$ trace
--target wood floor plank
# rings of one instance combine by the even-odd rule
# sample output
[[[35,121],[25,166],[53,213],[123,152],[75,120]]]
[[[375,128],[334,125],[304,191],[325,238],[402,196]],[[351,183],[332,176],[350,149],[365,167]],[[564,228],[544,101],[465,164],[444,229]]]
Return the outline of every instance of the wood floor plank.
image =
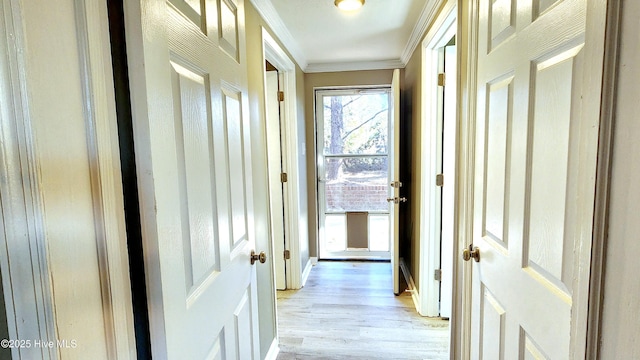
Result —
[[[415,310],[411,296],[407,293],[397,296],[393,295],[390,264],[379,262],[320,262],[314,267],[304,288],[296,291],[278,291],[279,341],[281,350],[277,360],[385,359],[426,359],[443,360],[449,358],[449,323],[445,320],[421,317]]]

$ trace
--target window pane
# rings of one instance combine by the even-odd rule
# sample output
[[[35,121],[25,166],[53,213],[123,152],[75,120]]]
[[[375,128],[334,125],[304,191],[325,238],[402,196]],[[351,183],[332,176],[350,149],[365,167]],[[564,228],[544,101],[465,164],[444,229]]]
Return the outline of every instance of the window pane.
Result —
[[[325,239],[326,251],[332,252],[333,251],[344,251],[346,248],[346,219],[345,215],[327,215],[325,219]]]
[[[389,206],[386,200],[389,192],[388,179],[388,167],[387,156],[383,157],[343,158],[325,158],[325,197],[326,201],[325,208],[327,212],[360,211],[366,211],[370,212],[377,211],[387,212]]]
[[[386,93],[330,96],[323,96],[324,153],[328,155],[355,154],[386,154],[388,150],[388,136],[389,114],[388,109],[389,95]]]
[[[389,234],[390,236],[389,221],[389,215],[369,215],[369,247],[371,251],[389,251],[390,245]]]

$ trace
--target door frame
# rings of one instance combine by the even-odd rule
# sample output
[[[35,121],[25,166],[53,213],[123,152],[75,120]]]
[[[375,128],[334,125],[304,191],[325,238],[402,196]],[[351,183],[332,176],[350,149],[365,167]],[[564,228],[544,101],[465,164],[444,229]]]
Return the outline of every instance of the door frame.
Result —
[[[276,290],[287,290],[286,267],[286,259],[279,254],[285,254],[285,244],[287,240],[287,232],[285,227],[288,221],[287,210],[284,205],[284,192],[282,180],[283,169],[282,164],[282,133],[281,129],[284,125],[281,121],[281,108],[282,102],[279,98],[279,94],[283,81],[283,75],[277,68],[269,69],[267,65],[273,64],[266,62],[264,72],[264,99],[265,113],[267,170],[269,175],[267,186],[269,209],[269,239],[264,246],[269,250],[268,259],[273,261],[275,286]]]
[[[378,86],[368,85],[364,86],[358,85],[350,86],[328,87],[320,87],[314,88],[314,108],[315,146],[316,161],[315,168],[318,179],[316,183],[317,189],[316,193],[318,226],[318,258],[322,260],[327,259],[323,256],[322,245],[325,232],[325,228],[326,209],[323,208],[326,201],[326,195],[325,188],[320,186],[320,167],[324,168],[324,156],[321,149],[320,142],[324,133],[324,129],[319,129],[323,124],[319,124],[321,111],[318,109],[319,99],[326,94],[341,96],[354,95],[361,91],[372,91],[376,93],[387,93],[389,101],[388,110],[388,135],[389,139],[387,156],[389,167],[387,174],[387,183],[394,181],[393,176],[397,177],[399,175],[393,173],[392,164],[394,160],[393,136],[396,131],[394,127],[395,121],[393,117],[395,109],[393,103],[393,90],[391,84]],[[329,259],[336,260],[359,259],[374,260],[392,260],[394,249],[393,238],[389,237],[389,251],[379,251],[359,250],[349,251],[345,249],[342,254],[338,254],[330,257]],[[393,212],[398,210],[393,209],[394,205],[390,205],[388,212],[376,212],[368,213],[368,216],[385,215],[389,216],[389,229],[392,230],[393,226]],[[362,156],[375,156],[378,154],[367,154]],[[359,154],[351,157],[359,157]],[[347,231],[345,221],[345,232]],[[387,195],[393,197],[391,193]],[[346,210],[345,212],[345,220],[346,222]]]
[[[296,80],[296,68],[295,64],[266,28],[262,27],[263,62],[268,61],[282,73],[284,98],[281,105],[282,111],[280,115],[281,130],[281,143],[282,171],[287,173],[288,179],[282,187],[283,196],[285,232],[288,240],[285,247],[290,253],[290,259],[285,261],[286,285],[288,289],[299,289],[303,286],[310,270],[310,266],[303,267],[301,256],[301,241],[309,242],[306,233],[306,227],[301,232],[300,216],[303,212],[301,208],[300,197],[302,188],[300,184],[300,170],[297,159],[305,155],[300,153],[299,143],[296,98],[297,93]],[[272,193],[272,185],[269,183],[269,193]],[[270,247],[273,254],[274,243]]]
[[[0,184],[0,207],[2,211],[0,218],[0,267],[4,301],[6,309],[6,323],[9,339],[41,339],[48,342],[57,338],[52,288],[44,220],[45,214],[39,179],[38,166],[32,122],[29,113],[29,99],[26,68],[25,49],[22,8],[17,1],[3,0],[0,6],[0,15],[4,20],[0,25],[0,77],[6,81],[1,82],[0,101],[6,106],[0,113],[0,148],[3,158],[1,171],[5,178]],[[56,358],[57,354],[53,349],[22,349],[14,348],[9,350],[14,357],[27,356],[39,356],[46,360]],[[14,45],[8,42],[12,34]],[[31,266],[19,266],[27,263]]]
[[[48,160],[39,158],[36,150],[37,140],[32,126],[30,88],[37,84],[29,84],[29,69],[23,49],[29,50],[25,38],[26,25],[38,19],[27,17],[20,2],[13,0],[2,0],[0,13],[5,21],[0,28],[0,56],[0,72],[7,81],[3,82],[2,103],[7,105],[0,115],[0,137],[5,159],[14,156],[20,157],[17,162],[7,162],[3,170],[7,177],[0,190],[3,194],[0,245],[0,264],[7,309],[7,320],[10,338],[31,342],[31,348],[12,349],[13,356],[55,358],[61,354],[53,347],[47,349],[32,345],[34,341],[56,341],[58,332],[67,325],[59,324],[55,303],[64,301],[65,294],[54,294],[53,280],[64,275],[51,274],[51,260],[48,255],[50,242],[40,179],[40,165]],[[108,11],[106,2],[91,4],[76,2],[71,11],[75,17],[75,25],[78,72],[82,80],[80,98],[83,104],[83,115],[93,209],[97,264],[97,275],[101,292],[105,338],[104,343],[108,356],[116,358],[132,358],[136,355],[125,226],[116,122],[115,99],[109,37]]]
[[[436,180],[435,176],[439,171],[437,167],[438,163],[437,157],[441,155],[443,149],[438,149],[438,137],[441,132],[439,121],[431,121],[440,117],[439,111],[441,96],[436,96],[440,91],[436,81],[439,71],[439,51],[457,32],[457,18],[455,2],[448,1],[422,42],[422,82],[421,137],[421,154],[430,154],[421,158],[420,175],[422,191],[420,201],[420,236],[419,293],[413,292],[414,300],[418,312],[424,316],[435,317],[439,316],[440,295],[440,282],[435,280],[433,275],[436,269],[440,269],[440,258],[441,254],[440,243],[441,197],[437,194],[441,188],[436,186]],[[457,248],[455,243],[453,253],[457,253]]]
[[[601,101],[591,105],[599,115],[600,122],[593,223],[592,254],[589,265],[590,270],[589,289],[584,296],[588,298],[588,309],[584,320],[588,329],[572,330],[571,352],[586,353],[585,358],[598,358],[604,288],[604,268],[607,237],[609,193],[611,168],[616,82],[616,69],[619,52],[618,42],[620,30],[620,0],[592,0],[588,2],[586,41],[598,43],[590,56],[603,56],[604,62]],[[470,358],[471,342],[471,298],[473,269],[471,262],[459,261],[459,250],[472,243],[473,219],[475,136],[473,131],[476,125],[475,111],[476,107],[478,20],[479,13],[478,0],[468,1],[458,1],[458,50],[458,122],[459,126],[457,163],[458,175],[456,189],[456,215],[454,223],[454,236],[457,240],[455,253],[457,260],[454,264],[454,289],[451,327],[452,331],[450,353],[451,358]],[[578,342],[574,336],[580,336]]]

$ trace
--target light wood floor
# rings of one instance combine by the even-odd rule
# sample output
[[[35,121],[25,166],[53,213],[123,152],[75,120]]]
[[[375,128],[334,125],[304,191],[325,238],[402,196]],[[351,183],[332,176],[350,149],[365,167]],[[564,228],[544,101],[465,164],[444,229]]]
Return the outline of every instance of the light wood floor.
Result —
[[[415,310],[411,296],[407,293],[396,297],[392,291],[390,263],[377,262],[324,262],[320,261],[312,270],[306,285],[302,290],[278,291],[278,306],[280,351],[277,360],[309,359],[448,359],[449,328],[448,321],[421,317]]]

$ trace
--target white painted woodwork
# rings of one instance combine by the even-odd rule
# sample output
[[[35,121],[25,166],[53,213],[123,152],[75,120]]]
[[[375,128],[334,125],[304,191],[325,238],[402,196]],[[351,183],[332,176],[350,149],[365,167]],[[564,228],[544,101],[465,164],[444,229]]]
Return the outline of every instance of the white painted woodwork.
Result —
[[[392,125],[390,129],[392,133],[389,137],[391,143],[389,147],[392,151],[389,157],[389,168],[390,172],[389,177],[392,181],[400,181],[399,174],[400,176],[400,70],[396,68],[393,72],[391,87],[391,100],[390,102]],[[400,202],[391,204],[390,209],[390,237],[392,242],[391,251],[391,273],[393,281],[393,290],[394,294],[400,294],[400,278],[401,274],[400,263],[400,239],[399,230],[400,226],[399,211],[399,206],[404,203]],[[400,185],[392,188],[391,192],[393,197],[398,199],[402,197]]]
[[[281,183],[282,165],[281,146],[280,103],[278,99],[278,81],[279,75],[277,71],[267,71],[265,74],[265,96],[268,162],[270,198],[270,211],[271,239],[274,251],[273,252],[274,256],[273,261],[275,268],[275,281],[277,290],[282,290],[286,289],[285,261],[284,257],[286,233],[285,228],[283,192],[283,184]]]
[[[640,110],[638,77],[640,77],[640,70],[636,65],[640,60],[640,49],[638,45],[638,34],[640,30],[640,24],[637,20],[640,16],[640,1],[622,1],[620,43],[612,43],[619,51],[619,62],[612,62],[617,71],[617,82],[614,100],[615,112],[610,184],[610,195],[608,225],[605,229],[607,237],[606,255],[603,293],[604,299],[602,305],[601,335],[596,338],[600,347],[600,358],[623,359],[631,359],[640,358],[640,343],[637,338],[638,328],[637,315],[640,311],[640,283],[637,278],[640,268],[637,255],[640,251],[640,243],[637,239],[640,232],[640,223],[637,218],[640,213],[640,189],[637,185],[640,178],[640,123],[637,118]]]
[[[1,8],[0,73],[2,80],[2,150],[5,160],[2,171],[8,181],[1,186],[3,250],[0,257],[11,338],[30,342],[30,346],[12,349],[13,358],[52,358],[81,359],[90,354],[94,359],[134,358],[133,328],[116,125],[106,4],[68,1],[38,4],[21,1],[3,1]],[[40,345],[46,341],[53,341],[57,345],[46,348]],[[66,341],[67,346],[58,346],[56,340]]]
[[[54,298],[49,295],[52,285],[47,274],[48,262],[46,254],[47,239],[42,234],[45,228],[43,206],[36,162],[34,124],[29,112],[24,53],[16,50],[24,49],[25,35],[22,29],[23,18],[19,2],[4,0],[0,7],[0,15],[4,21],[0,25],[0,101],[3,105],[0,110],[0,150],[3,155],[1,171],[3,180],[0,184],[0,204],[2,211],[0,222],[0,264],[8,334],[11,339],[23,338],[52,340],[56,338],[54,314]],[[46,359],[55,358],[54,349],[14,348],[8,350],[9,357],[21,359],[30,357]],[[14,288],[13,284],[22,284],[23,288]]]
[[[440,294],[440,317],[451,318],[453,287],[453,268],[454,258],[458,259],[457,254],[454,254],[454,218],[455,214],[456,156],[456,145],[457,123],[456,111],[457,107],[457,49],[455,45],[451,45],[444,48],[444,69],[446,81],[444,88],[444,102],[442,147],[443,151],[442,172],[444,176],[444,183],[442,187],[441,248],[441,256],[440,267],[441,271]]]
[[[257,318],[256,269],[250,263],[250,252],[254,249],[252,153],[249,120],[245,44],[244,5],[242,0],[229,0],[196,2],[150,0],[137,3],[127,3],[125,11],[136,152],[149,303],[152,352],[155,358],[230,358],[251,359],[259,357]]]
[[[480,0],[479,5],[475,146],[475,185],[473,244],[480,249],[480,263],[470,262],[473,273],[471,328],[471,359],[547,358],[552,359],[584,358],[590,253],[591,249],[600,92],[602,68],[602,25],[587,26],[588,22],[601,16],[603,2],[570,0],[558,1],[535,1],[531,8],[512,1]],[[593,15],[587,18],[587,6]]]
[[[422,115],[420,153],[420,177],[421,181],[420,202],[420,233],[418,289],[420,293],[418,297],[420,302],[415,305],[421,315],[435,317],[440,316],[440,304],[441,282],[435,280],[434,273],[437,269],[441,269],[441,259],[443,252],[441,248],[442,230],[442,188],[436,185],[436,176],[443,172],[442,164],[443,160],[443,88],[438,85],[438,74],[443,71],[442,64],[444,55],[443,48],[456,33],[456,21],[455,2],[450,1],[445,6],[422,43],[422,77],[421,81],[422,99],[421,117]],[[449,183],[455,187],[455,178],[445,174],[444,178],[445,186]],[[451,74],[448,78],[449,83],[456,81],[456,76]]]
[[[311,359],[365,359],[369,360],[408,359],[449,359],[448,343],[449,339],[449,321],[421,316],[414,310],[410,294],[406,291],[397,297],[388,290],[392,284],[390,263],[378,262],[319,261],[309,278],[307,286],[299,290],[288,290],[278,293],[279,322],[281,349],[278,360]]]
[[[286,267],[287,288],[296,289],[304,286],[304,273],[309,263],[309,245],[307,199],[304,195],[307,182],[306,172],[301,169],[306,169],[307,165],[305,154],[305,123],[300,120],[296,99],[298,95],[296,75],[296,66],[287,54],[265,28],[262,28],[263,60],[267,60],[277,68],[282,76],[281,89],[284,93],[284,100],[281,104],[280,113],[281,129],[281,151],[283,169],[288,175],[288,180],[283,187],[283,195],[285,226],[285,232],[288,236],[287,248],[291,254],[291,259],[286,261]]]

